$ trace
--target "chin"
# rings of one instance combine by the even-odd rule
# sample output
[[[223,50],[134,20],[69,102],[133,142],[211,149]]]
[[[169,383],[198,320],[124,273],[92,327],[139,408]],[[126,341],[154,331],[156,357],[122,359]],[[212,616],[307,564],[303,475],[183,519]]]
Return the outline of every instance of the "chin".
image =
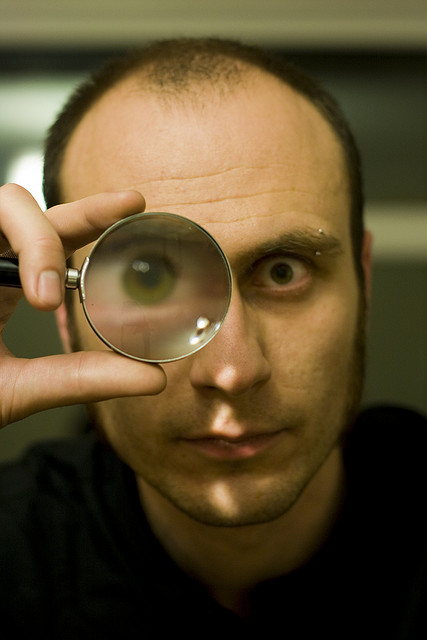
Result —
[[[240,478],[228,480],[217,480],[209,484],[201,483],[196,491],[185,491],[185,488],[163,491],[163,497],[176,509],[189,518],[206,526],[231,528],[264,524],[278,519],[288,513],[303,492],[308,480],[294,478],[292,482],[283,477],[270,477],[265,479],[253,477],[249,472]]]

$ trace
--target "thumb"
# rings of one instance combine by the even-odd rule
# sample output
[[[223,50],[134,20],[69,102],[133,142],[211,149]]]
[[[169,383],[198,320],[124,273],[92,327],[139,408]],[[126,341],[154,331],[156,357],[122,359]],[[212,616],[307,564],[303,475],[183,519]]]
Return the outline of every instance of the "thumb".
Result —
[[[157,365],[139,362],[108,351],[80,352],[64,355],[57,355],[31,359],[18,359],[11,356],[1,358],[0,375],[0,427],[42,410],[67,405],[96,402],[112,398],[142,395],[153,395],[161,392],[166,386],[166,376],[162,368]]]

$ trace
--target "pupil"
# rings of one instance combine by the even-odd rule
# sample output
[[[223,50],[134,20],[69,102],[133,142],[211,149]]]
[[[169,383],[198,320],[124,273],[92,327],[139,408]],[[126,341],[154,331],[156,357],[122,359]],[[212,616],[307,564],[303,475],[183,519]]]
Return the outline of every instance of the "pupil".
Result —
[[[149,288],[154,288],[158,286],[165,272],[164,269],[165,269],[164,265],[159,264],[151,263],[144,261],[136,260],[132,265],[133,270],[137,273],[140,281],[143,286]]]
[[[172,267],[166,257],[158,257],[154,256],[143,259],[136,259],[129,263],[122,273],[122,284],[125,294],[133,301],[141,305],[148,305],[157,304],[165,300],[171,293],[176,283],[176,275]]]
[[[272,279],[281,284],[289,282],[292,277],[292,270],[289,265],[285,263],[281,263],[274,266],[271,270]]]

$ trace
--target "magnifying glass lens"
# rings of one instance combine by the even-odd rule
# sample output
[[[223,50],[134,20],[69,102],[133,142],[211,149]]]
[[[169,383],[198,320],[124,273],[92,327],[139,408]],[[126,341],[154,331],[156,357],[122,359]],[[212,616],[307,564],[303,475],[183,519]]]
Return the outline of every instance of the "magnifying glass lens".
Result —
[[[160,362],[175,360],[197,351],[211,340],[220,328],[228,309],[231,293],[231,278],[228,262],[220,247],[208,232],[188,219],[170,213],[142,213],[121,221],[106,231],[94,246],[82,269],[80,289],[85,313],[93,329],[106,344],[123,354],[143,361]]]

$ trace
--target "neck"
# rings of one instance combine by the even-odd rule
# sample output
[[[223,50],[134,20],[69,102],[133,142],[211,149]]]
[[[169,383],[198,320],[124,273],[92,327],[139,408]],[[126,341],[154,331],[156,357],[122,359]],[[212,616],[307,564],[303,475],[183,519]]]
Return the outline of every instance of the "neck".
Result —
[[[341,451],[336,448],[288,512],[271,522],[241,527],[215,527],[201,523],[186,515],[138,477],[138,487],[147,518],[155,535],[173,560],[183,571],[203,584],[217,602],[243,616],[248,615],[248,594],[259,583],[294,571],[306,563],[319,549],[328,537],[335,522],[341,506],[345,484]]]

